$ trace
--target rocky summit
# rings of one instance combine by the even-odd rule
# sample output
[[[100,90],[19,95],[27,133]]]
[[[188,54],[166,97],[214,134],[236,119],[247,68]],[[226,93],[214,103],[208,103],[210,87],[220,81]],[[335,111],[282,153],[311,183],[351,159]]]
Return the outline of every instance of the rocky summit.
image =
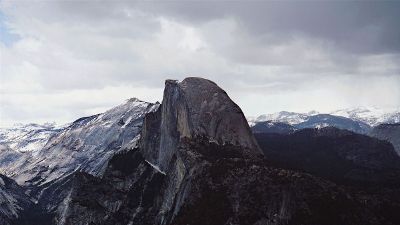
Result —
[[[338,175],[347,178],[350,170],[362,171],[364,175],[376,171],[385,175],[394,167],[397,171],[400,160],[389,143],[329,128],[313,131],[272,132],[267,135],[283,135],[281,146],[290,149],[285,143],[298,143],[293,137],[300,136],[305,149],[312,145],[315,157],[308,161],[310,154],[306,150],[292,156],[285,150],[283,156],[306,162],[307,167],[284,167],[274,162],[279,151],[263,134],[264,129],[258,130],[256,140],[239,106],[230,99],[226,92],[213,82],[202,78],[190,77],[180,82],[173,80],[166,80],[163,99],[160,105],[144,105],[136,117],[123,113],[123,107],[119,107],[118,113],[106,113],[107,120],[100,120],[98,116],[75,121],[69,129],[76,129],[83,124],[90,124],[88,131],[96,130],[97,121],[102,121],[102,134],[112,130],[123,134],[119,135],[117,150],[108,152],[113,145],[100,148],[111,156],[103,160],[101,173],[94,173],[86,169],[79,169],[47,181],[36,189],[33,196],[41,196],[32,200],[22,190],[9,196],[14,196],[18,209],[11,212],[3,224],[72,225],[106,224],[119,225],[199,225],[311,225],[391,225],[400,224],[400,218],[396,212],[400,212],[400,191],[395,182],[382,185],[378,182],[367,183],[373,185],[366,187],[357,182],[352,183],[353,179],[346,179],[346,183],[337,182],[325,173],[317,174],[326,164],[317,161],[331,159],[333,165],[345,166],[345,172]],[[75,150],[86,149],[87,138],[83,138]],[[316,173],[308,162],[319,166]],[[8,210],[14,203],[10,199],[6,204]],[[69,142],[65,142],[62,149],[70,149]],[[326,148],[339,143],[338,148]],[[14,184],[18,190],[24,188]],[[95,136],[101,139],[109,136]],[[131,130],[126,130],[127,123]],[[9,194],[9,189],[2,188]]]
[[[241,110],[229,97],[223,90],[214,83],[206,79],[190,77],[179,83],[174,80],[166,80],[163,101],[158,111],[145,117],[141,143],[141,150],[148,161],[158,166],[163,170],[167,169],[172,158],[183,139],[187,139],[192,140],[198,138],[205,139],[210,142],[214,142],[220,145],[226,144],[230,144],[243,147],[245,152],[251,154],[262,154],[254,137]]]

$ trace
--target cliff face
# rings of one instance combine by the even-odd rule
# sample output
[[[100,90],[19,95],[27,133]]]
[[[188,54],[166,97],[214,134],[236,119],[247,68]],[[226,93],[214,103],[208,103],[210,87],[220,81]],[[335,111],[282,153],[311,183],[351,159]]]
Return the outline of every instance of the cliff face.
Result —
[[[258,155],[262,154],[254,137],[241,110],[229,97],[223,90],[214,83],[206,79],[190,77],[179,83],[173,80],[167,80],[165,84],[164,96],[162,104],[157,113],[146,115],[142,135],[141,149],[146,159],[154,164],[159,166],[161,170],[166,170],[182,138],[195,139],[193,138],[203,137],[212,142],[219,144],[230,144],[243,147],[244,151],[250,155]]]

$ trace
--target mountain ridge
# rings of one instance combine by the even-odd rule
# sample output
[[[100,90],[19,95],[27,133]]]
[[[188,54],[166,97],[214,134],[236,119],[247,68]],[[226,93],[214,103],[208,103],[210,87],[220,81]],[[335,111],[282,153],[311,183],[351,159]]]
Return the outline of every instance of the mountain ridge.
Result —
[[[357,108],[340,109],[328,112],[319,112],[314,110],[307,113],[292,112],[286,111],[282,111],[274,113],[266,114],[261,115],[256,117],[248,117],[249,122],[253,123],[271,120],[271,121],[282,122],[287,123],[291,125],[298,124],[304,122],[308,118],[315,115],[320,114],[328,114],[334,116],[339,116],[347,118],[355,121],[364,123],[370,126],[376,126],[382,123],[400,123],[400,109],[391,109],[385,110],[374,107],[366,108],[368,107],[359,107]]]

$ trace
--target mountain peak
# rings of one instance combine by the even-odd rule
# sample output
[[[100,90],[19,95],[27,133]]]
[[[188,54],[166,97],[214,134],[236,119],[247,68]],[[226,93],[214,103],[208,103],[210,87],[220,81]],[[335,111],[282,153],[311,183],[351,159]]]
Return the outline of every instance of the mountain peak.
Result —
[[[126,102],[145,102],[135,97],[133,97],[128,99],[127,98]]]
[[[229,97],[226,92],[213,82],[206,79],[195,77],[189,77],[180,82],[176,80],[166,80],[163,100],[160,108],[153,114],[146,115],[142,134],[142,149],[147,160],[152,163],[159,166],[162,170],[166,168],[183,138],[192,139],[198,137],[206,138],[210,141],[220,144],[231,144],[243,147],[254,154],[262,154],[254,137],[241,110]]]

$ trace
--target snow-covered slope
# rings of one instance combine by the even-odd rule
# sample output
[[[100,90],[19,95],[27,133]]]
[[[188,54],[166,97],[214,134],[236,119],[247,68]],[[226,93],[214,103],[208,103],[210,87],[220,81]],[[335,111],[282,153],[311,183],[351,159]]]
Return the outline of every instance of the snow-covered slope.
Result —
[[[363,122],[359,121],[356,121],[345,117],[332,115],[328,114],[316,114],[318,115],[313,115],[308,117],[305,121],[294,125],[297,129],[312,128],[337,127],[335,128],[343,129],[355,132],[355,133],[366,134],[370,131],[371,127],[367,124]]]
[[[387,123],[399,123],[400,121],[400,109],[397,109],[385,110],[373,107],[369,107],[371,108],[358,108],[337,110],[330,113],[330,114],[335,115],[346,117],[357,121],[361,121],[370,125],[371,126],[376,126],[380,124]]]
[[[303,122],[310,116],[318,114],[316,111],[312,111],[308,113],[299,113],[284,111],[279,112],[270,114],[264,114],[259,116],[255,118],[248,118],[249,122],[258,123],[256,122],[272,121],[286,123],[291,125],[296,124]]]
[[[55,127],[55,124],[46,123],[42,125],[38,124],[31,123],[26,125],[22,124],[17,124],[11,128],[0,128],[0,145],[7,146],[11,149],[17,152],[35,152],[43,148],[51,136],[60,131],[63,127]]]
[[[153,104],[141,101],[135,98],[131,98],[123,104],[111,109],[104,113],[78,119],[66,127],[51,136],[41,149],[29,152],[13,151],[16,154],[20,153],[19,158],[11,164],[1,167],[0,171],[16,180],[19,184],[28,185],[42,185],[67,175],[77,170],[81,170],[96,175],[100,174],[110,157],[121,149],[135,145],[142,123],[143,117],[146,113],[154,110],[158,108],[158,104]],[[0,158],[0,165],[5,163]],[[10,154],[10,147],[6,151]]]
[[[6,172],[7,169],[22,161],[23,161],[27,158],[35,157],[38,153],[44,147],[47,142],[51,137],[59,132],[64,128],[60,127],[55,127],[55,124],[48,123],[43,125],[31,123],[25,125],[21,124],[17,124],[10,128],[0,128],[0,173],[11,175]]]
[[[316,111],[311,111],[307,113],[300,113],[283,111],[275,113],[269,114],[264,114],[257,117],[249,117],[247,118],[250,125],[252,126],[259,122],[270,121],[288,123],[286,124],[294,125],[306,122],[312,117],[319,115],[328,115],[342,117],[350,119],[357,122],[361,122],[361,125],[366,124],[372,127],[385,123],[393,124],[394,123],[400,123],[400,109],[385,110],[372,107],[370,108],[354,108],[337,110],[330,112],[324,113],[320,113]],[[322,121],[320,125],[323,125]]]

